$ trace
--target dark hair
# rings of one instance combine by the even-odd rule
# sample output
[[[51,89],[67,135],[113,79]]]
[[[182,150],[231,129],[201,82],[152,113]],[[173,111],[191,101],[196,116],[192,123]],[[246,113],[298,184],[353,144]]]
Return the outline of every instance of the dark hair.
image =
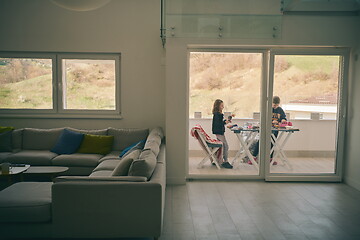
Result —
[[[220,104],[224,102],[223,101],[219,99],[216,99],[213,105],[213,108],[212,113],[214,114],[218,112],[220,112]]]
[[[273,104],[280,104],[280,100],[279,96],[273,96],[273,102],[272,100]]]

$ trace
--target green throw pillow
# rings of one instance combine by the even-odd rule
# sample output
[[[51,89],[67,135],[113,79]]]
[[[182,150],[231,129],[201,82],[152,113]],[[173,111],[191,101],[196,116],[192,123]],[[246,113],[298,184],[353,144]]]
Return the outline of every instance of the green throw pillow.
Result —
[[[85,134],[85,135],[81,144],[77,152],[80,153],[88,153],[105,155],[109,153],[111,151],[113,143],[114,137],[114,136],[95,135]]]
[[[10,127],[0,126],[0,133],[5,133],[3,132],[11,131],[15,129],[14,127]]]

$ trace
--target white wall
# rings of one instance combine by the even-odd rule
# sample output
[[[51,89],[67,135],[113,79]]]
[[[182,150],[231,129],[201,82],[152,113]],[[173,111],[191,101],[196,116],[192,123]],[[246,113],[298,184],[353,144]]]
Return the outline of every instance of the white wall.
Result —
[[[168,167],[168,176],[171,176],[170,183],[184,183],[186,174],[185,171],[185,166],[188,156],[188,111],[187,106],[188,102],[187,61],[187,57],[188,45],[235,45],[239,46],[244,45],[260,46],[263,45],[297,45],[320,46],[342,46],[353,47],[357,45],[357,41],[356,36],[359,26],[357,21],[358,17],[325,17],[303,16],[283,16],[282,37],[279,39],[241,39],[237,40],[223,39],[192,39],[178,38],[168,39],[166,54],[166,119]]]
[[[353,76],[351,84],[349,100],[350,104],[348,110],[348,122],[346,134],[346,146],[345,150],[346,152],[345,159],[346,157],[345,174],[345,182],[354,187],[360,190],[360,149],[359,145],[360,141],[360,101],[360,31],[358,28],[358,38],[359,44],[357,48],[352,57],[354,60],[356,55],[358,56],[356,61],[354,61],[352,71]],[[360,27],[360,19],[358,23]]]
[[[167,143],[167,165],[168,183],[185,183],[185,167],[187,159],[188,119],[187,103],[188,99],[187,74],[187,44],[244,45],[311,45],[344,46],[354,47],[357,43],[355,35],[359,28],[359,23],[354,21],[355,17],[337,17],[283,16],[282,37],[278,39],[242,39],[238,40],[220,39],[207,40],[203,39],[168,39],[165,59],[165,52],[162,48],[159,33],[160,0],[114,0],[104,7],[94,11],[86,12],[74,12],[62,9],[45,0],[0,0],[0,51],[55,51],[78,52],[118,52],[122,53],[121,74],[121,104],[123,120],[85,119],[18,119],[14,118],[6,119],[0,117],[0,125],[12,125],[18,127],[47,127],[70,126],[82,128],[123,127],[153,127],[158,125],[166,127]],[[358,154],[358,148],[352,146],[350,158],[355,159]],[[360,130],[353,124],[356,134],[352,137],[359,142]],[[360,111],[354,107],[354,119],[358,120]],[[271,9],[265,7],[260,11],[272,13],[277,6]],[[209,11],[215,13],[219,10],[209,5]],[[222,9],[233,9],[231,4]],[[360,84],[356,84],[356,89],[360,92]],[[359,102],[359,97],[354,96],[354,101]],[[257,3],[253,9],[260,9]],[[223,5],[234,1],[226,1]],[[355,169],[349,176],[355,174]],[[358,80],[360,74],[358,69]]]
[[[81,128],[104,128],[109,126],[118,127],[150,127],[161,126],[165,129],[165,71],[162,65],[164,54],[160,38],[160,0],[114,0],[100,9],[86,12],[76,12],[63,9],[46,0],[0,0],[0,51],[88,52],[110,52],[121,53],[121,107],[123,119],[110,120],[98,119],[30,119],[0,118],[0,125],[12,125],[16,127],[39,127],[46,128],[50,127],[69,126]]]

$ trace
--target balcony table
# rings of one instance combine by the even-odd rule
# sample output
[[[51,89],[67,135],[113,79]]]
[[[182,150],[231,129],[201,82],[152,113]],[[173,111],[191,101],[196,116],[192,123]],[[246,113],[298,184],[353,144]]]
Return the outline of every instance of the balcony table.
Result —
[[[259,164],[255,160],[249,149],[251,145],[255,142],[256,137],[259,133],[259,128],[253,129],[243,129],[231,128],[230,130],[235,133],[239,142],[240,147],[234,158],[232,162],[235,168],[239,166],[238,159],[241,159],[247,156],[251,162],[253,166],[259,169]],[[272,128],[271,139],[272,147],[270,153],[274,153],[273,159],[275,159],[278,155],[282,162],[290,168],[291,167],[284,151],[284,147],[293,133],[301,130],[294,128],[290,128],[286,129],[280,128]],[[275,161],[272,160],[270,164],[273,165]],[[278,133],[276,138],[275,133]]]

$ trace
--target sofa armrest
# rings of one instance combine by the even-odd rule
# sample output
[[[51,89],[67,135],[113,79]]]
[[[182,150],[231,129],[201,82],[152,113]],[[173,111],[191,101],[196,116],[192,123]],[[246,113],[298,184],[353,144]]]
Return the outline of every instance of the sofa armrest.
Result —
[[[97,181],[114,181],[133,182],[145,182],[147,181],[146,177],[134,176],[120,176],[102,177],[98,177],[80,176],[61,176],[54,179],[54,181],[55,183],[60,182],[67,182],[92,181],[90,182]]]
[[[162,215],[163,187],[160,183],[142,182],[104,181],[61,181],[53,183],[52,190],[52,209],[53,217],[54,237],[63,238],[69,237],[74,238],[108,238],[131,237],[160,237],[162,226]]]

